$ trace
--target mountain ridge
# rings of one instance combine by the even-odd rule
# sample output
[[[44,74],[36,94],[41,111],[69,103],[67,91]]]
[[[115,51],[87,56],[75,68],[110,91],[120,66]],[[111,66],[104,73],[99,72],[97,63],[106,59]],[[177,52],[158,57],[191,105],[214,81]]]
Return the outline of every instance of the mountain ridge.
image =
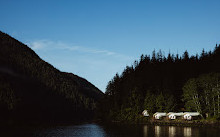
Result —
[[[6,112],[5,116],[9,118],[21,119],[25,119],[25,117],[32,117],[28,120],[35,119],[50,119],[56,121],[57,119],[61,120],[76,119],[85,119],[92,116],[96,107],[96,102],[102,97],[103,93],[96,87],[87,80],[76,75],[71,73],[62,72],[57,69],[53,66],[47,62],[43,60],[30,48],[26,45],[15,39],[7,34],[0,31],[0,100],[0,108]],[[49,118],[51,114],[57,112],[56,116]],[[68,116],[63,116],[65,111],[69,113]],[[28,115],[27,112],[34,112]],[[91,113],[91,116],[90,116],[86,113]],[[15,116],[14,114],[18,114],[20,116]],[[13,115],[8,117],[7,114]],[[36,107],[36,110],[31,107]],[[61,103],[57,103],[58,100]],[[59,107],[56,109],[57,105]],[[74,118],[70,116],[74,116]]]

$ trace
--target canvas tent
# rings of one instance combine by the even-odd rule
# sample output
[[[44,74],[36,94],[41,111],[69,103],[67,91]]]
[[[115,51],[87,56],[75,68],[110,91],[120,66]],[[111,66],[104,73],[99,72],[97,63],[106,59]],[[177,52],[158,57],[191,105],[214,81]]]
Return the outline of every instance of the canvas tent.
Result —
[[[157,112],[152,116],[156,119],[161,119],[162,117],[166,117],[167,113],[161,112]]]
[[[142,113],[143,116],[149,116],[149,114],[147,110],[144,110]]]
[[[173,113],[175,112],[170,112],[166,115],[168,115],[168,118],[173,120],[179,118],[177,117],[181,117],[185,114],[183,112]]]
[[[183,116],[185,120],[192,120],[193,117],[199,117],[201,114],[198,112],[185,112]]]

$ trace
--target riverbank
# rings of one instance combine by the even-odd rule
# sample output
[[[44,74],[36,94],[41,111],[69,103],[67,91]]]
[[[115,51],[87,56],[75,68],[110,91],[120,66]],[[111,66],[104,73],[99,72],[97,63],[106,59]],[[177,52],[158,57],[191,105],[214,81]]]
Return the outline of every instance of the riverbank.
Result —
[[[204,119],[198,120],[194,120],[188,121],[180,119],[172,120],[159,120],[149,119],[143,118],[143,119],[136,121],[113,121],[103,122],[106,123],[112,123],[116,124],[114,123],[121,124],[146,124],[150,125],[167,126],[182,126],[199,127],[216,127],[220,128],[220,121],[216,120],[211,120],[207,119],[209,120]]]
[[[168,120],[163,121],[151,120],[152,121],[144,122],[142,123],[144,124],[159,125],[175,126],[191,126],[195,127],[193,126],[200,127],[220,127],[220,123],[219,121],[205,120],[194,120],[190,121],[178,120],[172,120],[168,121]]]

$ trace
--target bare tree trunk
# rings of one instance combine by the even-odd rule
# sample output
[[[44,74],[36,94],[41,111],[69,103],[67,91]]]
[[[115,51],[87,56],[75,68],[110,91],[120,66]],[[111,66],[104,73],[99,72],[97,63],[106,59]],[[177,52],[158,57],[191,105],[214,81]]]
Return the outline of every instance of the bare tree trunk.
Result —
[[[198,109],[201,114],[201,109],[200,105],[201,107],[199,99],[198,94],[196,95],[197,97],[197,99]]]
[[[211,111],[211,107],[209,98],[208,98],[210,90],[209,92],[208,87],[208,85],[206,83],[206,89],[204,90],[205,94],[205,98],[206,104],[208,106],[206,106],[208,109],[208,113],[212,112]]]
[[[219,105],[220,101],[219,90],[220,89],[216,89],[218,90],[218,115],[219,117],[220,110],[220,106]]]
[[[206,103],[204,104],[208,105],[208,99],[207,95],[208,95],[206,91],[205,92],[205,101]]]
[[[196,107],[196,110],[201,113],[200,102],[199,101],[198,94],[197,94],[193,96],[194,103]]]
[[[214,111],[214,116],[216,116],[216,111],[215,102],[214,95],[212,99],[213,99],[213,106],[214,108],[213,107]]]
[[[208,101],[207,104],[209,112],[210,114],[211,110],[210,99],[208,98],[209,94],[207,94],[207,97],[206,97]]]
[[[217,103],[218,107],[218,117],[220,113],[220,98],[218,85],[218,78],[217,80],[217,88],[218,100],[218,105]]]
[[[198,111],[198,107],[196,99],[196,96],[193,96],[193,101],[195,105],[196,109],[196,111]]]

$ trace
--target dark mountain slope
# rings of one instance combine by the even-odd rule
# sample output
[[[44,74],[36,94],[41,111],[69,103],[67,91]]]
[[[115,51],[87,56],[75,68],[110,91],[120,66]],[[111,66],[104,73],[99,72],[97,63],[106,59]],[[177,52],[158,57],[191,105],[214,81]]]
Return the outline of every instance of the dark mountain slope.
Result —
[[[0,32],[0,107],[2,114],[1,119],[10,118],[19,119],[23,121],[27,119],[28,120],[45,119],[54,121],[59,120],[69,120],[91,118],[93,112],[95,108],[95,105],[98,100],[103,94],[99,89],[86,80],[73,74],[61,72],[48,63],[39,58],[37,54],[27,46],[23,44],[15,39],[4,33]]]

